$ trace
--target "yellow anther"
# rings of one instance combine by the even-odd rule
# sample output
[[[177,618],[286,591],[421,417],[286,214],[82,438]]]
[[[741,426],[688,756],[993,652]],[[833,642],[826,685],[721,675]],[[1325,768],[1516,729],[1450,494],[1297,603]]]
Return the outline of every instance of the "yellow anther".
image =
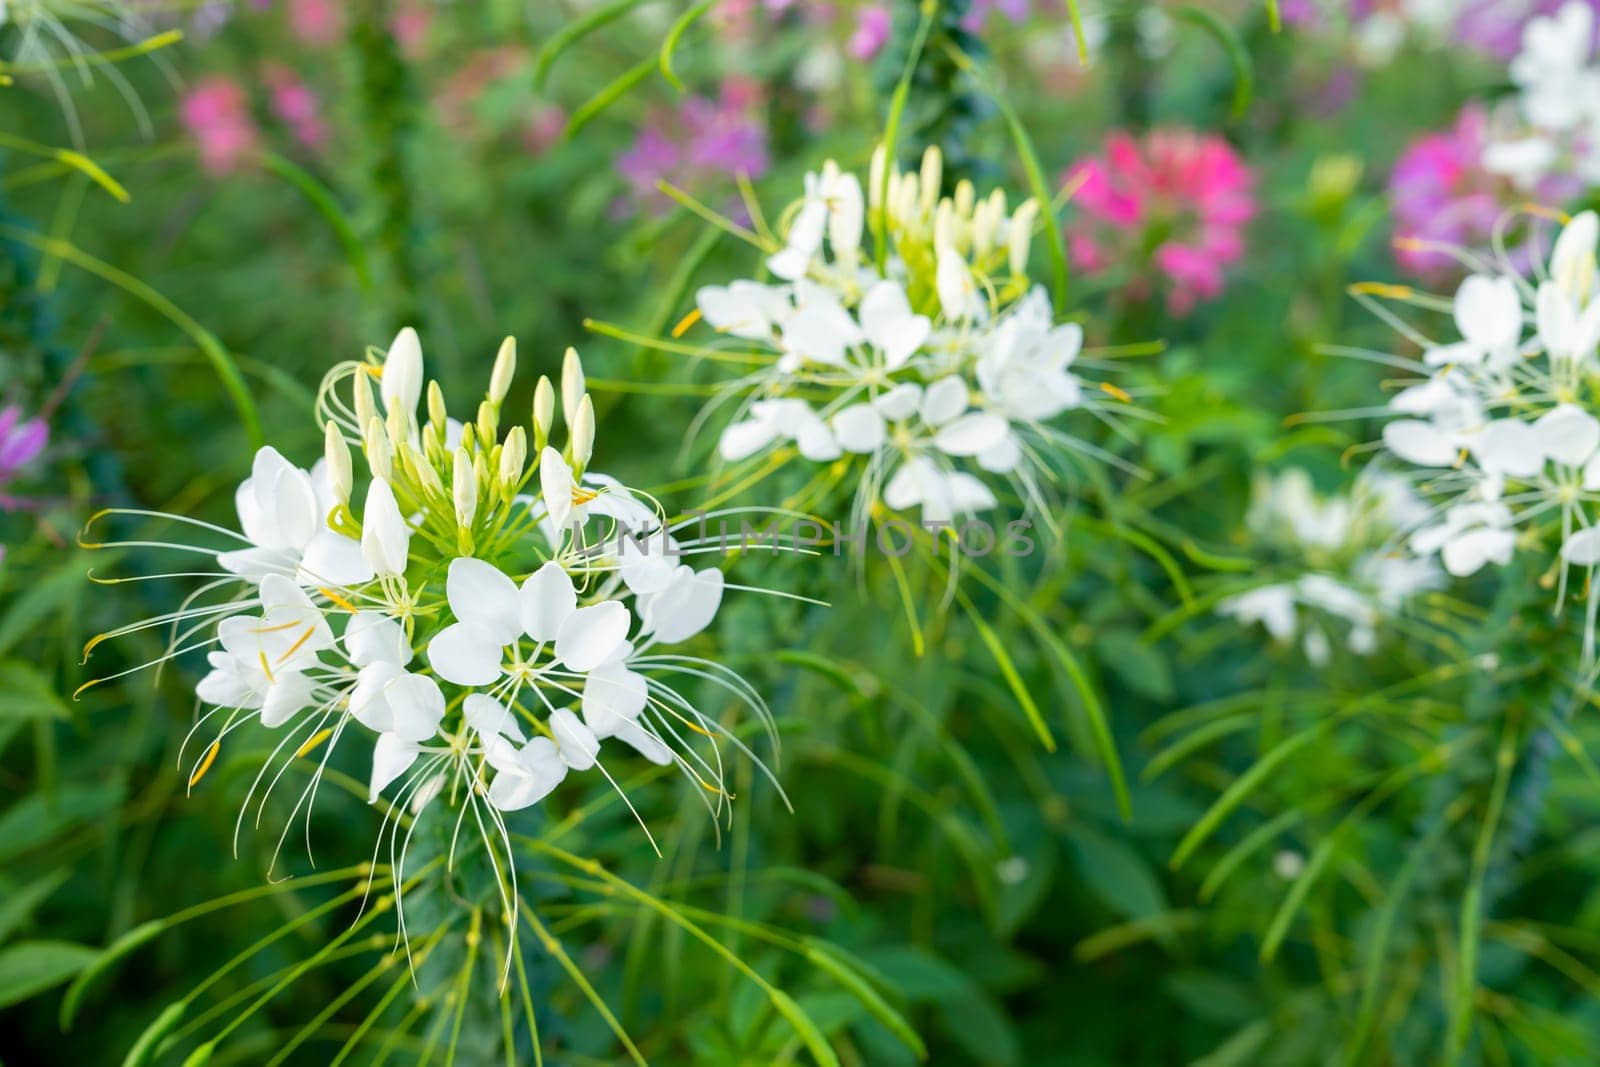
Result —
[[[1101,382],[1098,387],[1104,392],[1116,399],[1123,402],[1131,402],[1133,399],[1129,393],[1114,384],[1107,382]]]
[[[196,769],[190,777],[187,786],[192,789],[205,775],[212,766],[220,750],[220,740],[214,740],[208,748]]]
[[[1414,297],[1415,291],[1408,286],[1376,282],[1360,282],[1350,286],[1349,291],[1354,294],[1379,296],[1399,300],[1407,300]]]
[[[318,586],[317,590],[337,606],[348,612],[355,613],[359,610],[346,599],[333,590],[326,587]]]
[[[275,682],[271,668],[264,651],[258,651],[259,660],[263,671],[269,683]]]
[[[313,735],[296,750],[295,758],[303,757],[318,747],[331,736],[333,732],[331,728],[325,728]]]
[[[291,657],[312,637],[315,632],[315,625],[307,627],[306,631],[277,660],[280,665],[285,662]]]
[[[597,498],[598,492],[575,484],[572,491],[572,500],[575,505],[582,505],[588,503]]]
[[[671,331],[671,338],[676,339],[680,338],[701,319],[702,315],[698,307],[693,309],[681,318]]]

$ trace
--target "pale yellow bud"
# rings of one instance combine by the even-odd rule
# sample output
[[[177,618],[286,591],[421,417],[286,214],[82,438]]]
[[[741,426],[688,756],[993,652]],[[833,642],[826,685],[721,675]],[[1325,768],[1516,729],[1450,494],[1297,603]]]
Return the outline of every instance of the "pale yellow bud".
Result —
[[[572,464],[576,471],[581,473],[586,468],[592,453],[595,434],[595,419],[592,401],[586,393],[580,402],[572,422],[571,433]]]
[[[514,337],[507,336],[499,348],[492,372],[488,395],[489,400],[497,406],[503,401],[512,383],[516,366],[516,342]]]
[[[474,470],[474,465],[464,449],[458,448],[454,454],[452,492],[453,499],[458,526],[470,527],[476,512],[477,502],[477,482]]]
[[[932,214],[939,199],[942,186],[942,154],[938,146],[930,146],[925,150],[921,163],[919,183],[920,187],[920,213],[926,217]]]
[[[441,388],[436,380],[430,380],[427,387],[427,407],[430,424],[442,427],[446,425],[448,418],[448,414]]]
[[[498,410],[496,405],[486,400],[480,404],[477,416],[476,424],[478,431],[478,439],[486,445],[498,439]]]
[[[881,143],[873,152],[869,166],[868,187],[867,191],[869,211],[875,214],[883,208],[882,198],[887,160],[886,149]]]
[[[382,420],[375,413],[367,422],[363,442],[365,455],[373,475],[386,481],[392,480],[392,448]]]
[[[954,197],[955,208],[957,215],[964,219],[970,218],[976,199],[976,192],[975,188],[970,180],[963,179],[956,186]]]
[[[402,407],[397,406],[389,409],[385,425],[391,444],[410,440],[410,425],[413,417],[410,411]]]
[[[569,347],[565,353],[561,375],[561,395],[564,421],[571,428],[573,419],[586,392],[586,385],[580,357],[575,348]]]
[[[524,471],[527,454],[527,443],[526,434],[521,426],[515,426],[508,432],[501,450],[499,465],[499,481],[508,494],[520,484]]]
[[[1009,267],[1013,275],[1026,276],[1033,228],[1039,213],[1039,206],[1036,200],[1030,198],[1020,205],[1010,221],[1008,244]]]
[[[376,409],[367,372],[363,370],[355,375],[352,385],[353,407],[357,426],[364,430],[370,420],[376,413]]]
[[[534,392],[532,423],[535,435],[536,449],[541,449],[548,440],[550,432],[553,427],[555,398],[553,385],[548,377],[541,375]]]
[[[342,433],[336,424],[330,420],[325,427],[325,455],[330,481],[336,501],[344,505],[348,505],[353,486],[352,462],[350,452]]]

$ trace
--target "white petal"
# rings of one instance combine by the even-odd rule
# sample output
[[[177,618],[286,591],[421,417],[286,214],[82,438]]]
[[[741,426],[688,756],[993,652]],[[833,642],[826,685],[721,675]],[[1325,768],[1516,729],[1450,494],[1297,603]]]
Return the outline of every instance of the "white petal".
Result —
[[[553,735],[562,761],[573,770],[584,770],[594,765],[600,747],[599,741],[592,732],[571,710],[563,708],[551,713],[548,724]]]
[[[438,685],[430,676],[407,673],[393,680],[388,687],[387,696],[394,715],[394,732],[402,739],[419,742],[429,739],[436,733],[445,713],[446,707],[444,697]]]
[[[1014,432],[1007,432],[998,442],[978,455],[978,465],[987,471],[1003,474],[1013,471],[1023,459],[1020,440]]]
[[[846,451],[857,453],[872,453],[882,446],[886,438],[885,424],[882,415],[869,403],[851,405],[832,416],[831,425],[839,446]]]
[[[394,730],[394,713],[388,698],[390,685],[405,673],[402,668],[390,662],[380,661],[362,667],[349,699],[349,712],[359,723],[376,732],[387,733]]]
[[[1547,281],[1540,285],[1537,295],[1536,308],[1536,320],[1540,341],[1553,358],[1561,358],[1570,354],[1577,326],[1577,315],[1570,298],[1555,282]]]
[[[391,488],[385,479],[376,477],[369,488],[363,513],[361,549],[367,561],[378,575],[399,575],[405,572],[411,531],[401,514]]]
[[[317,532],[306,547],[299,571],[300,579],[307,584],[331,586],[345,586],[356,585],[372,580],[376,571],[367,559],[359,541],[327,529]]]
[[[833,433],[821,419],[813,414],[796,427],[794,437],[798,451],[803,458],[816,462],[827,462],[839,458],[842,453],[840,445]]]
[[[650,600],[643,624],[659,640],[665,643],[679,643],[697,634],[709,625],[719,608],[724,588],[724,575],[718,568],[710,568],[697,572],[686,566],[679,568],[673,582],[667,589]]]
[[[414,415],[421,394],[423,382],[422,354],[419,337],[413,327],[407,326],[398,332],[387,352],[380,381],[380,391],[386,410],[401,409]]]
[[[1514,547],[1514,535],[1508,530],[1479,528],[1460,535],[1445,543],[1441,551],[1441,556],[1447,571],[1458,578],[1473,574],[1489,561],[1503,566],[1510,560]]]
[[[1491,421],[1471,442],[1471,449],[1479,464],[1486,472],[1514,477],[1530,477],[1539,471],[1545,460],[1545,454],[1538,434],[1527,424],[1511,417]]]
[[[650,762],[659,766],[665,766],[673,762],[671,749],[658,737],[637,721],[629,721],[621,724],[614,736],[631,747]]]
[[[433,637],[427,648],[429,663],[440,677],[457,685],[472,686],[490,685],[500,677],[504,646],[496,642],[495,635],[472,623],[457,623],[443,629]]]
[[[1463,337],[1488,352],[1497,352],[1516,346],[1521,339],[1522,321],[1522,306],[1515,284],[1510,278],[1473,275],[1464,280],[1457,292],[1454,303],[1455,321]]]
[[[1600,526],[1592,526],[1574,532],[1568,537],[1561,550],[1562,557],[1568,562],[1576,565],[1589,566],[1600,562]]]
[[[573,491],[575,483],[571,469],[559,453],[547,445],[541,453],[539,468],[542,496],[550,519],[558,530],[565,530],[573,514]]]
[[[546,563],[523,583],[520,592],[520,622],[522,630],[535,641],[548,642],[555,640],[563,623],[575,612],[577,605],[577,594],[571,578],[559,563],[552,560]]]
[[[725,460],[733,462],[746,458],[769,446],[778,436],[777,429],[767,422],[756,420],[747,420],[733,423],[725,428],[719,440],[718,449],[720,456]]]
[[[465,698],[462,707],[464,719],[471,728],[481,735],[491,735],[507,738],[520,744],[526,739],[516,717],[505,705],[482,693],[472,693]]]
[[[603,664],[588,675],[582,697],[583,718],[598,738],[613,736],[621,726],[636,719],[642,712],[648,701],[648,690],[646,678],[619,662]]]
[[[920,414],[923,422],[934,427],[940,426],[954,419],[966,410],[968,402],[968,388],[964,380],[958,376],[952,375],[935,382],[926,389],[920,402]]]
[[[1543,415],[1533,425],[1545,454],[1555,462],[1574,467],[1584,465],[1600,446],[1600,422],[1581,408],[1572,404],[1560,404]]]
[[[991,412],[971,412],[957,418],[940,428],[935,437],[935,446],[948,455],[957,456],[975,456],[1001,443],[1009,431],[1009,425],[1004,418]]]
[[[894,421],[901,421],[910,417],[917,409],[922,398],[922,389],[911,383],[903,383],[893,387],[875,398],[872,402],[874,407],[887,419]]]
[[[784,348],[814,362],[835,365],[843,363],[846,347],[861,341],[861,333],[855,322],[843,308],[833,301],[806,306],[798,311],[783,325],[782,337]]]
[[[369,792],[369,803],[373,803],[386,787],[405,773],[421,753],[417,745],[403,740],[390,733],[384,733],[379,735],[374,747],[373,766]]]
[[[364,611],[352,616],[346,627],[343,640],[350,660],[357,668],[381,661],[404,667],[412,657],[412,650],[403,625],[380,612]]]
[[[1386,447],[1399,458],[1422,466],[1439,467],[1453,466],[1457,457],[1457,450],[1451,439],[1431,424],[1417,420],[1398,420],[1385,425],[1383,432],[1383,440]]]
[[[631,622],[627,607],[615,600],[578,609],[563,622],[556,638],[555,655],[570,670],[582,673],[591,670],[608,659],[626,639]]]
[[[496,650],[515,641],[522,631],[522,604],[520,592],[512,579],[487,562],[472,557],[458,557],[449,564],[446,587],[448,602],[457,620],[474,624],[489,635]]]
[[[867,292],[858,309],[863,332],[868,340],[884,354],[884,366],[891,371],[904,365],[913,353],[923,345],[931,331],[931,323],[925,316],[912,314],[904,289],[898,282],[881,281]]]

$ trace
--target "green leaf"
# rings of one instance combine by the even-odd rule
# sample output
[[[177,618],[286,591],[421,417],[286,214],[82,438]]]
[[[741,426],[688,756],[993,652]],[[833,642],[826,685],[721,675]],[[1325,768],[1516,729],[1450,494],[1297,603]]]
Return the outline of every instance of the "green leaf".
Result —
[[[47,842],[56,835],[107,813],[120,804],[124,791],[120,784],[67,785],[52,794],[34,793],[17,802],[0,815],[0,866],[16,857]]]
[[[16,944],[0,950],[0,1009],[28,999],[69,979],[97,955],[94,949],[77,943],[58,941],[31,941]]]
[[[1133,849],[1123,842],[1082,827],[1070,830],[1069,835],[1079,872],[1090,891],[1116,914],[1129,918],[1145,918],[1164,912],[1167,906],[1163,891],[1151,865]]]
[[[69,710],[49,681],[30,664],[17,660],[0,660],[0,719],[34,719],[49,718],[64,719],[70,716]]]
[[[68,876],[68,871],[61,870],[17,889],[0,883],[0,943],[4,941],[11,933],[27,919],[34,909],[56,891]]]

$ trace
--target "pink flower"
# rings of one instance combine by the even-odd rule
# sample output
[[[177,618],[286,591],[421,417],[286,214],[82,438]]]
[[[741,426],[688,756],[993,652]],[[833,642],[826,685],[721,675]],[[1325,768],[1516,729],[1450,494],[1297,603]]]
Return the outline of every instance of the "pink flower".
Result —
[[[42,453],[49,440],[48,426],[42,418],[23,419],[21,409],[15,405],[9,405],[0,410],[0,510],[13,510],[25,505],[25,501],[5,494],[4,490],[18,475]]]
[[[892,22],[889,9],[881,4],[863,8],[859,14],[857,24],[848,44],[848,52],[854,59],[867,60],[875,56],[885,45],[890,37]]]
[[[673,112],[658,112],[615,163],[617,170],[627,181],[635,200],[660,209],[669,203],[657,190],[657,183],[664,179],[693,191],[730,182],[734,175],[742,173],[753,179],[763,175],[770,165],[766,128],[755,115],[761,100],[758,86],[745,79],[728,79],[716,100],[696,95],[685,99]]]
[[[567,125],[568,117],[564,110],[554,105],[542,104],[536,106],[527,120],[523,130],[523,143],[533,155],[542,155],[558,142]]]
[[[344,23],[339,4],[331,0],[290,0],[288,16],[291,30],[301,42],[315,46],[327,46],[338,42],[343,35]]]
[[[1508,180],[1487,171],[1482,162],[1490,141],[1488,116],[1482,106],[1471,104],[1464,108],[1451,129],[1422,136],[1404,151],[1391,173],[1388,186],[1394,214],[1395,256],[1402,267],[1424,277],[1437,278],[1460,271],[1460,263],[1445,250],[1413,244],[1420,241],[1467,251],[1488,246],[1497,224],[1519,204],[1530,200],[1559,204],[1582,190],[1561,175],[1549,175],[1530,191],[1518,192]]]
[[[427,37],[432,25],[433,15],[427,7],[420,4],[413,4],[404,6],[390,18],[390,32],[406,56],[413,59],[422,57],[426,52]]]
[[[316,95],[297,73],[284,66],[272,65],[263,70],[263,79],[269,87],[271,107],[275,115],[286,125],[297,140],[308,149],[320,150],[328,142],[329,130],[322,116],[320,103]]]
[[[1138,139],[1120,132],[1109,135],[1101,155],[1084,160],[1070,170],[1066,180],[1080,184],[1072,200],[1083,217],[1067,231],[1069,250],[1077,269],[1092,272],[1123,264],[1131,273],[1130,294],[1146,296],[1160,279],[1165,284],[1167,309],[1174,315],[1186,315],[1200,299],[1216,298],[1224,288],[1224,269],[1244,257],[1246,225],[1256,213],[1253,173],[1223,138],[1184,128],[1157,129]]]
[[[214,75],[203,79],[183,97],[180,107],[181,120],[197,141],[202,165],[212,175],[221,175],[233,171],[243,158],[255,150],[258,142],[258,130],[249,109],[248,96],[238,83],[224,76]]]

